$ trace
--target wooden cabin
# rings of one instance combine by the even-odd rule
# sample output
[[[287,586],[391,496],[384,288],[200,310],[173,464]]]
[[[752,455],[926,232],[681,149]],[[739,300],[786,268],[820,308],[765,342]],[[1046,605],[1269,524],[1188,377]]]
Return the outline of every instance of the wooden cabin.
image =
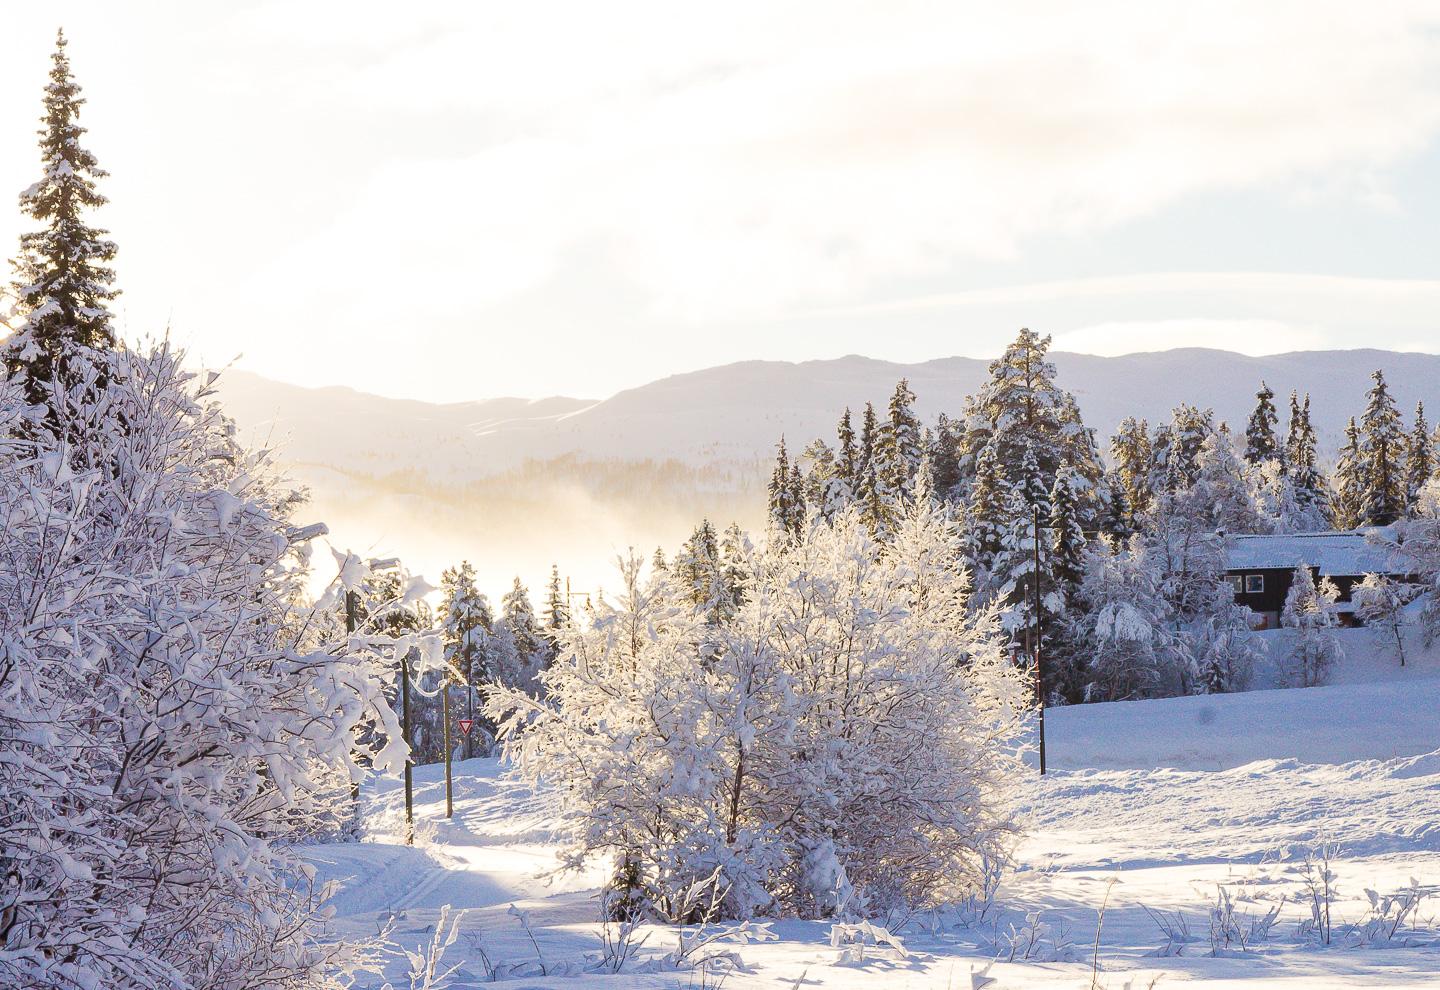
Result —
[[[1226,574],[1238,601],[1256,613],[1256,628],[1278,628],[1295,569],[1302,564],[1309,566],[1317,583],[1328,577],[1339,590],[1337,613],[1342,625],[1358,625],[1351,602],[1351,590],[1370,573],[1382,574],[1398,580],[1406,580],[1402,566],[1390,551],[1370,538],[1371,534],[1381,537],[1388,535],[1386,529],[1371,529],[1268,535],[1236,535],[1231,537]]]

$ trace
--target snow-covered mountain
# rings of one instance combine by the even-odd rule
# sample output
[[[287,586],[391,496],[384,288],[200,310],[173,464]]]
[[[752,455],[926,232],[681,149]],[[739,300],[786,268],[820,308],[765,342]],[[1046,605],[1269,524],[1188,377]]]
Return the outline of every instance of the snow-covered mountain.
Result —
[[[930,419],[941,411],[957,412],[985,377],[988,361],[956,357],[906,364],[851,356],[800,363],[749,361],[671,376],[599,401],[558,397],[536,400],[505,398],[448,405],[383,398],[340,387],[307,389],[232,370],[222,377],[223,394],[233,415],[254,436],[281,440],[288,461],[327,465],[378,476],[414,470],[440,478],[479,478],[537,459],[568,455],[629,460],[676,458],[697,465],[767,456],[782,433],[799,442],[831,433],[840,410],[873,401],[882,408],[897,379],[909,378],[921,414]],[[1282,415],[1290,389],[1312,394],[1313,418],[1325,447],[1337,441],[1347,417],[1360,413],[1372,370],[1383,369],[1407,415],[1417,400],[1431,399],[1440,411],[1440,355],[1369,350],[1300,352],[1259,358],[1206,349],[1181,349],[1113,357],[1054,353],[1060,382],[1078,396],[1087,425],[1095,427],[1103,443],[1126,414],[1161,421],[1179,401],[1211,408],[1234,427],[1243,427],[1262,378],[1275,390]]]
[[[498,592],[516,572],[537,585],[556,561],[584,587],[603,581],[617,552],[676,547],[700,518],[758,527],[763,517],[762,487],[775,441],[783,433],[796,445],[832,432],[840,410],[873,401],[882,409],[898,378],[909,378],[922,417],[958,411],[986,376],[988,361],[956,357],[909,365],[851,356],[798,363],[749,361],[669,377],[604,399],[501,399],[449,404],[384,398],[341,387],[305,389],[238,371],[223,374],[220,395],[250,442],[277,447],[289,472],[312,490],[315,516],[329,522],[339,544],[400,555],[432,576],[463,557],[474,561],[487,588]],[[1309,391],[1323,452],[1336,450],[1346,418],[1361,413],[1372,370],[1383,369],[1407,418],[1420,398],[1440,417],[1440,355],[1369,350],[1304,352],[1257,358],[1202,348],[1107,357],[1053,354],[1060,382],[1078,396],[1086,423],[1096,429],[1103,447],[1124,415],[1163,420],[1179,401],[1211,408],[1234,428],[1243,429],[1261,378],[1275,390],[1283,421],[1290,389]]]

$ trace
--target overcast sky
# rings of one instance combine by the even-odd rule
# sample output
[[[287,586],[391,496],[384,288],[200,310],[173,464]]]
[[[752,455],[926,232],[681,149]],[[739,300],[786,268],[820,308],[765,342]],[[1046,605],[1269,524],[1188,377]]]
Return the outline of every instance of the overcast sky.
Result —
[[[1359,345],[1440,352],[1440,3],[856,3],[292,3],[33,3],[7,9],[0,72],[0,190],[19,191],[39,176],[32,140],[55,26],[63,18],[110,204],[98,219],[120,243],[123,330],[133,338],[166,328],[208,365],[230,363],[284,380],[443,400],[557,393],[598,397],[668,374],[747,358],[806,359],[856,353],[898,360],[993,355],[1022,323],[1055,335],[1057,347],[1103,354],[1201,344],[1255,353]],[[0,211],[0,244],[13,245],[22,220],[13,206]]]

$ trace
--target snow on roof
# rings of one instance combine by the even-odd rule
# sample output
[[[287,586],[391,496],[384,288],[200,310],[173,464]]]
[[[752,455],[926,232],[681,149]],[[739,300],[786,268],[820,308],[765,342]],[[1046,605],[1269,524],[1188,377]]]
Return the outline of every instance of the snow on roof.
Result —
[[[1320,576],[1359,575],[1370,573],[1395,574],[1404,573],[1405,568],[1385,546],[1370,541],[1369,534],[1385,539],[1391,535],[1390,530],[1382,527],[1355,530],[1271,535],[1236,535],[1231,538],[1227,567],[1231,571],[1298,567],[1302,562],[1318,569]]]

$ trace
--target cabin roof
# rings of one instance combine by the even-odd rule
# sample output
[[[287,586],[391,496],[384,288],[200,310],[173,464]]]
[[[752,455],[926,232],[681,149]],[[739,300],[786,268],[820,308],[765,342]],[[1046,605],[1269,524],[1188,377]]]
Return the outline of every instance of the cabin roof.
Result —
[[[1318,569],[1320,576],[1359,576],[1369,573],[1394,574],[1404,573],[1406,568],[1392,551],[1372,540],[1388,538],[1393,534],[1386,526],[1355,530],[1269,535],[1236,535],[1231,538],[1227,566],[1228,571],[1275,569],[1294,569],[1302,563]]]

